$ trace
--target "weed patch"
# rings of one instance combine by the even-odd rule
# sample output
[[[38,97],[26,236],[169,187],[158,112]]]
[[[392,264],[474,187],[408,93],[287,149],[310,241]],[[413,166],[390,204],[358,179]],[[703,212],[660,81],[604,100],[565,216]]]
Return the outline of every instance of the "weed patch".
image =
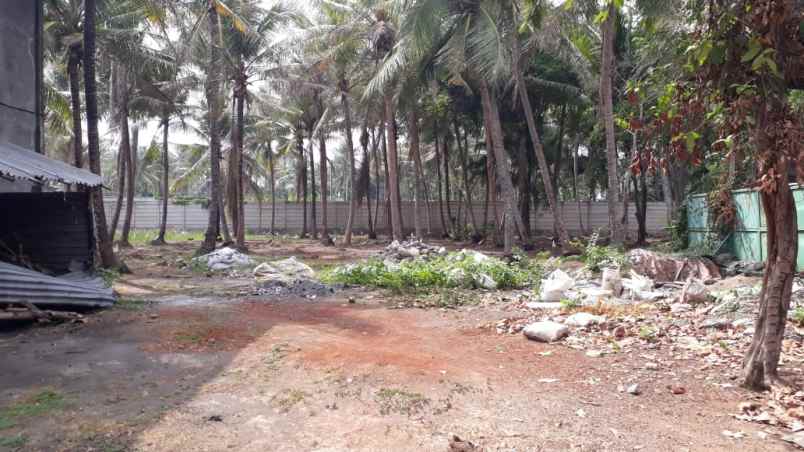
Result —
[[[280,409],[281,412],[287,412],[311,394],[295,389],[287,389],[274,396],[273,401]]]
[[[379,405],[381,414],[386,415],[394,413],[410,415],[417,413],[424,409],[431,401],[421,394],[408,392],[400,389],[390,388],[382,388],[377,393],[375,399]]]
[[[28,442],[28,437],[22,434],[8,437],[0,437],[0,447],[5,448],[11,449],[11,450],[20,448],[24,446]]]
[[[29,418],[38,416],[56,410],[62,409],[66,403],[63,395],[50,389],[39,392],[25,399],[0,410],[0,429],[6,429],[17,425],[17,421],[22,418]]]

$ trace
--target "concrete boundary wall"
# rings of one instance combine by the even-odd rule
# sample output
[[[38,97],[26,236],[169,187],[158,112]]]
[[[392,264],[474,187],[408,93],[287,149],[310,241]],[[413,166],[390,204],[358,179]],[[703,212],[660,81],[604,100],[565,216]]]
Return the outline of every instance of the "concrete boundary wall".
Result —
[[[578,202],[562,202],[563,217],[571,234],[581,234],[581,220],[586,233],[599,229],[608,230],[607,202],[580,202],[580,216]],[[208,210],[197,204],[179,205],[170,203],[168,209],[168,228],[180,230],[202,230],[207,226]],[[137,229],[155,229],[159,227],[161,215],[161,200],[149,198],[136,198],[135,202],[132,228]],[[275,227],[278,232],[298,232],[302,229],[303,209],[300,203],[283,202],[276,205]],[[261,205],[248,203],[245,209],[246,227],[251,230],[269,230],[271,225],[271,203]],[[660,202],[649,202],[647,209],[647,229],[650,234],[663,234],[668,226],[666,206]],[[328,223],[331,230],[342,231],[346,223],[348,211],[348,202],[328,202]],[[549,209],[541,208],[531,213],[531,229],[551,234],[553,219]],[[427,219],[426,208],[423,204],[416,213],[413,202],[402,202],[403,220],[405,231],[413,229],[415,214],[419,215],[426,229]],[[453,217],[460,219],[459,224],[473,225],[464,203],[452,202],[449,207]],[[430,202],[430,233],[437,234],[442,232],[438,203]],[[368,226],[368,213],[364,203],[356,213],[355,228],[359,231],[366,231]],[[472,209],[477,223],[482,227],[484,215],[484,203],[475,203]],[[378,227],[380,233],[385,232],[387,225],[385,209],[380,205]],[[636,207],[632,204],[629,208],[629,230],[636,231],[637,225],[633,213]],[[107,217],[111,218],[116,202],[115,198],[105,198]],[[321,207],[319,202],[316,208],[319,228],[321,223]],[[312,210],[308,204],[308,225]],[[497,210],[502,212],[502,203],[497,203]],[[489,208],[490,217],[493,210]]]

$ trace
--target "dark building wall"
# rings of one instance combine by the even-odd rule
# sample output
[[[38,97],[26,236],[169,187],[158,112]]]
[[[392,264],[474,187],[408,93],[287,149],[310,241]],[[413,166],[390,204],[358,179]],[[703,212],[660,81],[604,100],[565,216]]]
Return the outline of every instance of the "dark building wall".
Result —
[[[6,141],[41,153],[38,139],[40,122],[36,113],[39,109],[41,70],[41,0],[0,0],[0,141]]]
[[[0,260],[11,261],[6,255],[9,249],[16,254],[23,254],[34,264],[58,274],[67,273],[72,259],[87,265],[93,261],[93,246],[88,193],[71,193],[0,193]]]

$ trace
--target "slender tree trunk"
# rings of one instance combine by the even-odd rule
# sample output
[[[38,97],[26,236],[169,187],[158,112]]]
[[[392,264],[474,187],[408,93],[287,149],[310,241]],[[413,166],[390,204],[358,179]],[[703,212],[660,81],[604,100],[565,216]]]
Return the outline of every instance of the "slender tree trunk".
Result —
[[[496,104],[496,100],[485,81],[481,81],[480,89],[484,112],[488,117],[491,128],[493,149],[497,171],[501,186],[505,205],[503,216],[504,240],[504,254],[511,254],[514,242],[514,229],[517,215],[515,191],[511,179],[510,164],[505,154],[503,137],[499,114]]]
[[[309,175],[311,200],[311,230],[313,239],[318,239],[317,220],[316,209],[317,211],[316,202],[315,176],[314,153],[314,149],[313,144],[314,140],[313,133],[313,129],[309,129],[309,149],[308,156],[309,154],[310,171]]]
[[[533,146],[533,151],[538,162],[545,190],[546,197],[554,219],[554,227],[558,233],[558,237],[563,248],[569,245],[569,236],[566,230],[561,213],[558,208],[556,193],[550,179],[550,174],[549,169],[542,144],[537,130],[530,101],[522,72],[519,66],[519,58],[520,52],[518,39],[514,39],[514,74],[522,108],[524,112],[530,136]]]
[[[792,192],[785,178],[777,183],[774,191],[764,191],[760,193],[768,231],[767,240],[767,258],[760,299],[760,307],[752,343],[745,357],[743,365],[744,377],[744,385],[753,389],[764,389],[779,379],[777,369],[779,363],[787,315],[789,309],[798,248],[796,208]],[[774,166],[775,174],[787,175],[789,168],[785,158],[779,158]]]
[[[492,231],[493,240],[498,244],[501,243],[499,231],[497,226],[499,223],[499,215],[497,205],[498,194],[497,190],[496,167],[492,128],[490,114],[484,109],[483,121],[484,123],[484,133],[487,151],[486,154],[487,198],[487,205],[485,211],[484,227],[488,232],[488,203],[490,203],[492,208],[492,216],[494,220],[494,227]]]
[[[139,128],[136,124],[133,128],[131,136],[131,145],[128,152],[127,178],[126,195],[126,207],[124,220],[121,233],[121,237],[118,243],[120,247],[131,247],[129,240],[130,233],[133,216],[134,203],[137,174],[138,148]]]
[[[125,126],[120,125],[121,140],[118,148],[117,163],[118,185],[118,190],[115,208],[110,227],[109,235],[111,240],[114,241],[122,210],[125,198],[125,189],[127,181],[128,151],[128,128],[127,121]],[[123,135],[127,138],[123,140]],[[123,131],[125,127],[125,134]]]
[[[80,85],[80,76],[79,72],[80,60],[80,45],[74,45],[70,47],[70,54],[68,64],[68,73],[71,99],[72,129],[73,161],[75,166],[79,168],[83,167],[82,121],[81,112]]]
[[[436,178],[437,200],[439,208],[440,219],[442,230],[442,237],[449,237],[450,229],[446,220],[445,213],[442,184],[441,155],[441,133],[436,131],[435,138],[435,150],[436,160],[435,162]],[[440,126],[436,123],[434,128],[438,131]]]
[[[580,134],[578,134],[576,138],[576,144],[573,153],[573,196],[576,200],[578,213],[579,223],[579,228],[582,236],[586,234],[583,219],[581,205],[581,201],[577,191],[578,183],[578,153],[580,145]]]
[[[96,0],[85,0],[84,6],[85,10],[84,31],[83,37],[84,45],[84,81],[86,108],[88,140],[88,151],[90,170],[97,175],[101,175],[100,153],[98,127],[98,111],[97,88],[95,76],[96,40],[95,26]],[[98,186],[91,190],[96,239],[102,266],[108,268],[118,267],[119,263],[113,249],[111,238],[108,233],[108,229],[104,207],[102,187]]]
[[[210,35],[209,51],[205,92],[208,110],[207,117],[209,140],[210,172],[210,199],[208,223],[204,240],[197,253],[202,254],[211,252],[215,249],[219,228],[219,222],[221,214],[221,200],[220,143],[219,122],[220,112],[220,95],[221,66],[219,47],[220,37],[218,25],[218,16],[214,0],[207,0],[207,10],[208,28]]]
[[[380,163],[379,152],[377,144],[377,137],[374,138],[373,153],[375,176],[375,199],[374,218],[373,223],[370,229],[370,238],[375,239],[377,238],[377,226],[379,214],[380,196]],[[384,147],[385,136],[384,127],[384,122],[380,120],[380,137],[379,139]]]
[[[612,244],[622,244],[625,239],[617,220],[617,203],[619,199],[619,189],[617,173],[618,169],[618,160],[615,137],[613,105],[613,98],[614,50],[614,43],[616,32],[617,10],[614,2],[609,2],[607,19],[602,23],[602,60],[600,82],[600,90],[601,118],[605,130],[607,161],[608,189],[607,194],[610,234]]]
[[[350,104],[346,90],[346,81],[341,81],[341,101],[344,112],[344,121],[345,133],[347,141],[347,151],[349,163],[349,209],[344,237],[344,246],[351,246],[352,242],[353,227],[357,209],[357,184],[354,147],[352,133],[352,122]]]
[[[392,94],[386,93],[384,97],[385,107],[386,125],[388,152],[388,171],[390,191],[391,215],[392,236],[394,240],[404,240],[404,235],[402,225],[400,198],[396,130],[394,115],[394,104]]]
[[[237,89],[235,98],[236,116],[234,135],[236,135],[235,146],[235,171],[236,207],[234,211],[236,218],[233,216],[232,222],[235,222],[233,229],[235,237],[235,245],[240,250],[244,252],[247,248],[245,241],[245,217],[244,212],[245,208],[243,146],[245,123],[245,111],[246,79],[245,70],[241,61],[240,66],[240,73],[237,83]]]
[[[272,144],[270,140],[268,142],[268,155],[270,175],[271,195],[271,228],[270,230],[272,235],[275,234],[276,203],[275,182],[275,167],[272,148]]]
[[[468,141],[465,141],[462,149],[460,145],[460,140],[458,140],[459,147],[458,145],[459,156],[461,160],[462,178],[463,178],[467,209],[473,228],[473,239],[479,239],[479,228],[472,204],[471,189],[469,180],[468,159]],[[460,129],[457,121],[453,121],[453,126],[456,137],[460,136]],[[464,136],[469,135],[466,132]]]
[[[299,236],[301,238],[306,238],[308,230],[308,210],[307,203],[308,199],[307,184],[307,174],[306,163],[303,144],[302,128],[298,126],[297,131],[296,140],[298,156],[297,157],[297,203],[300,194],[303,208],[303,215],[302,230]]]
[[[328,177],[327,158],[326,139],[322,130],[319,134],[319,148],[320,170],[320,186],[321,190],[322,220],[321,243],[327,246],[330,246],[334,244],[328,230]],[[370,210],[370,202],[369,204],[369,212]]]
[[[418,114],[415,106],[413,106],[408,113],[408,132],[410,148],[410,154],[414,162],[415,180],[415,201],[414,205],[415,217],[415,236],[420,239],[423,237],[423,230],[419,213],[421,201],[424,197],[424,191],[423,168],[420,152]]]
[[[169,154],[168,147],[169,125],[170,119],[169,114],[165,113],[163,117],[162,124],[163,131],[162,142],[162,177],[161,186],[162,208],[159,233],[157,238],[150,243],[153,245],[166,245],[166,233],[169,198]]]

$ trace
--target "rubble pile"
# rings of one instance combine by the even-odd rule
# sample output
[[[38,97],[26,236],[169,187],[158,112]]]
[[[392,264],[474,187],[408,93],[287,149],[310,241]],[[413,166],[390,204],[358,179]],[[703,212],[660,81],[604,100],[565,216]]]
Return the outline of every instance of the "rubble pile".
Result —
[[[247,255],[233,248],[225,247],[207,254],[193,258],[191,262],[203,264],[211,271],[217,271],[228,270],[241,267],[247,267],[253,265],[253,260]]]
[[[384,249],[380,254],[381,259],[396,262],[420,257],[425,259],[431,257],[447,255],[447,250],[443,247],[437,247],[429,245],[418,239],[412,238],[402,242],[395,240]]]
[[[312,299],[335,292],[336,286],[325,284],[315,279],[315,270],[293,257],[285,259],[269,263],[263,263],[254,268],[253,272],[256,282],[254,295],[291,296],[301,296]]]

